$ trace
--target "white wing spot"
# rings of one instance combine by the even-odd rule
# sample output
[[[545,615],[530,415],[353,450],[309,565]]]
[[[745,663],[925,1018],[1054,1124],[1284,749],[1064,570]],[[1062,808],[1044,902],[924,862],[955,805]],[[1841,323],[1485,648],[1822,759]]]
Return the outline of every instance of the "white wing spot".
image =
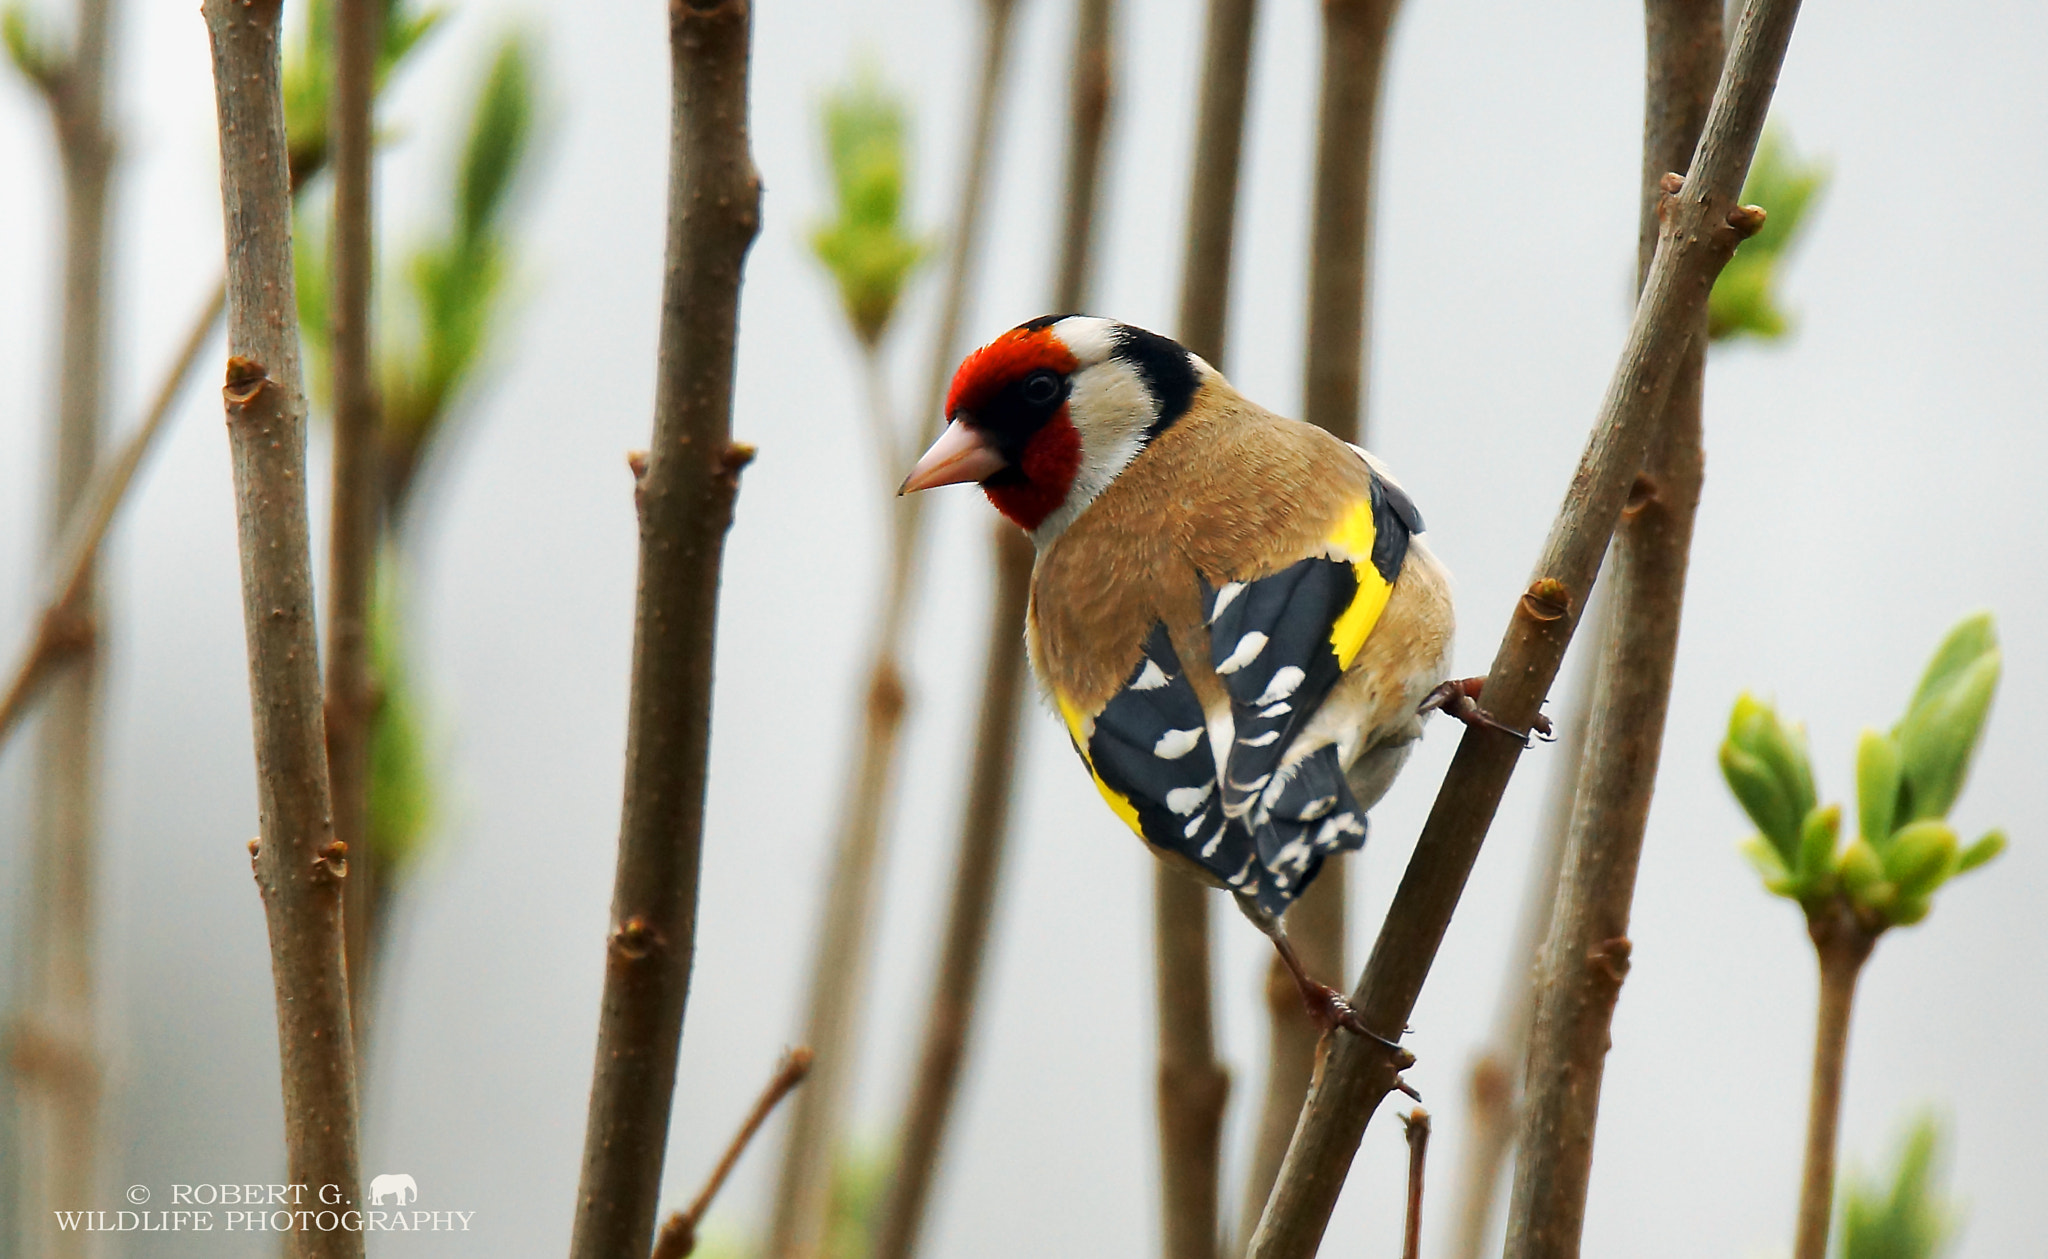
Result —
[[[1167,730],[1156,742],[1153,753],[1156,757],[1166,760],[1175,760],[1184,756],[1200,742],[1205,732],[1202,727],[1190,729]]]
[[[1292,711],[1292,704],[1282,702],[1262,710],[1258,714],[1259,719],[1271,719],[1285,714]]]
[[[1213,780],[1200,787],[1188,787],[1174,788],[1167,793],[1165,802],[1170,811],[1175,814],[1184,816],[1194,813],[1207,801],[1215,786]]]
[[[1325,821],[1314,841],[1317,847],[1328,847],[1334,845],[1343,835],[1365,835],[1365,826],[1355,813],[1347,811]]]
[[[1279,731],[1273,730],[1253,738],[1247,738],[1238,740],[1239,745],[1253,748],[1268,746],[1279,738]]]
[[[1233,887],[1238,887],[1242,885],[1247,877],[1251,873],[1256,857],[1248,857],[1245,864],[1237,873],[1226,880],[1227,884]]]
[[[1231,582],[1218,589],[1208,623],[1212,624],[1237,597],[1241,594],[1245,587],[1245,582]]]
[[[1143,669],[1131,684],[1129,689],[1137,691],[1150,691],[1166,686],[1168,677],[1156,662],[1147,657]]]
[[[1275,856],[1274,860],[1267,867],[1278,874],[1283,866],[1292,866],[1296,873],[1304,872],[1314,851],[1307,840],[1298,837],[1285,845]]]
[[[1332,795],[1317,798],[1301,811],[1299,815],[1299,821],[1311,821],[1322,817],[1332,809],[1336,802],[1336,796]]]
[[[1250,631],[1242,637],[1229,657],[1215,668],[1217,675],[1229,675],[1249,664],[1259,656],[1268,640],[1267,634],[1257,631]]]
[[[1274,704],[1291,696],[1305,678],[1305,671],[1298,667],[1289,665],[1277,670],[1265,691],[1254,703],[1260,705]]]
[[[1230,785],[1233,789],[1248,793],[1256,792],[1265,786],[1272,776],[1269,772],[1248,783],[1240,783],[1233,780]]]
[[[1206,860],[1213,857],[1220,846],[1226,830],[1226,826],[1219,826],[1214,834],[1207,842],[1201,850],[1201,857]]]

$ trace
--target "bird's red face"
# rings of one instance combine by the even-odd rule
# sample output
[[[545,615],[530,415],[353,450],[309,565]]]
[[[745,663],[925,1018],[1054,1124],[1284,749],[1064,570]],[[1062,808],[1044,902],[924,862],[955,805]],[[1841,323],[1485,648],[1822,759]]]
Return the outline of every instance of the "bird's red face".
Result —
[[[903,492],[978,481],[995,507],[1045,545],[1093,501],[1158,434],[1187,411],[1207,368],[1170,339],[1107,319],[1072,315],[1043,317],[1019,326],[966,357],[955,376],[945,405],[949,426],[904,481]]]
[[[1027,531],[1035,530],[1066,501],[1082,459],[1082,439],[1068,407],[1072,376],[1081,364],[1047,319],[1021,325],[968,355],[956,372],[945,403],[949,426],[904,481],[903,493],[963,482],[979,482],[995,508]]]

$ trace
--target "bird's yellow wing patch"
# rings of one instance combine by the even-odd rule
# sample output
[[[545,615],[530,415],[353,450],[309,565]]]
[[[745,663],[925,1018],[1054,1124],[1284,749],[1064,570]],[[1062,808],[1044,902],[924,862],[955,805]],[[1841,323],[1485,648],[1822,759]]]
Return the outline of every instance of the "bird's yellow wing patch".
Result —
[[[1330,628],[1330,641],[1341,669],[1349,669],[1391,597],[1392,582],[1380,572],[1373,559],[1378,533],[1374,501],[1364,500],[1350,508],[1327,540],[1331,557],[1351,562],[1358,586],[1352,599]]]
[[[1128,796],[1111,787],[1102,777],[1087,749],[1092,731],[1092,718],[1081,711],[1066,695],[1055,692],[1055,700],[1073,744],[1102,796],[1119,818],[1142,838],[1145,834],[1137,810]]]

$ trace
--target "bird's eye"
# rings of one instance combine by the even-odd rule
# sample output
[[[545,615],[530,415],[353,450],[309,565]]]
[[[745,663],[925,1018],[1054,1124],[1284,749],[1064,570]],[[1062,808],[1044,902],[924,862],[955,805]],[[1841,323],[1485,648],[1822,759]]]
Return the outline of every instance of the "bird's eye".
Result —
[[[1035,406],[1044,406],[1054,401],[1060,393],[1060,383],[1057,374],[1042,370],[1033,373],[1024,380],[1021,387],[1021,395],[1026,403]]]

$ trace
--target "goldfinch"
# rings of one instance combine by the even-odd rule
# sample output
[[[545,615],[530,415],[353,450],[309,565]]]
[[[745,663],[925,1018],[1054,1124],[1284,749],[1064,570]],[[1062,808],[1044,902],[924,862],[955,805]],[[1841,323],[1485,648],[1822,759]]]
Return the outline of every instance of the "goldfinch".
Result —
[[[1420,736],[1423,714],[1438,706],[1481,723],[1468,685],[1444,682],[1454,622],[1446,572],[1422,542],[1423,520],[1407,494],[1373,457],[1314,426],[1277,416],[1244,398],[1209,364],[1166,337],[1106,319],[1071,314],[1031,320],[969,355],[955,374],[946,403],[947,428],[904,480],[903,492],[977,481],[993,505],[1030,535],[1036,547],[1026,634],[1033,668],[1108,806],[1164,860],[1233,894],[1238,906],[1274,940],[1318,1022],[1372,1036],[1338,993],[1306,976],[1286,937],[1281,918],[1331,854],[1364,844],[1367,810],[1382,797]]]

